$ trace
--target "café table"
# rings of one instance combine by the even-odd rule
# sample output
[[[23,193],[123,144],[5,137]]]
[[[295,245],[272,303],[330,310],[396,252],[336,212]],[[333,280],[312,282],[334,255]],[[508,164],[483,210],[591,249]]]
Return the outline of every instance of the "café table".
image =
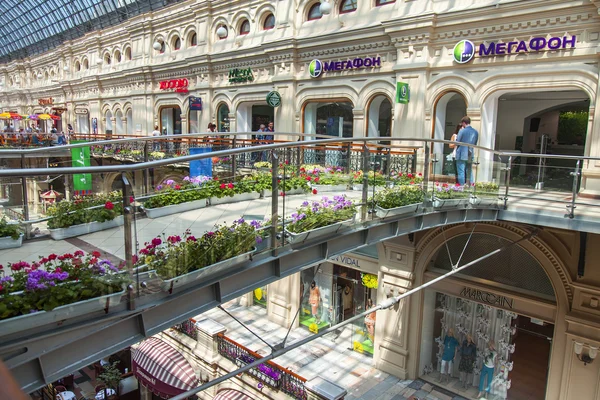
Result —
[[[69,391],[63,391],[65,392],[61,392],[56,395],[56,400],[76,400],[76,396],[73,392]]]
[[[114,389],[108,388],[106,389],[100,390],[95,396],[95,400],[103,400],[105,399],[104,395],[106,390],[106,396],[109,397],[116,394],[116,392]]]

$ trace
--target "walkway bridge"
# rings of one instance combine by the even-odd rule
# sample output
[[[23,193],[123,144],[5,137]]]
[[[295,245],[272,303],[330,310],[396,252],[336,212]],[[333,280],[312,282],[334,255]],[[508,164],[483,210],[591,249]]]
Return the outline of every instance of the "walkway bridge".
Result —
[[[130,196],[135,194],[136,200],[153,197],[155,193],[135,193],[130,182],[130,174],[172,164],[173,160],[167,159],[119,166],[10,170],[0,170],[0,178],[20,177],[26,185],[26,177],[45,176],[49,174],[98,174],[121,173],[123,184],[125,260],[133,282],[115,304],[104,302],[79,315],[76,306],[65,306],[50,312],[41,312],[0,321],[0,355],[25,391],[30,392],[130,345],[257,288],[328,260],[332,257],[400,236],[445,225],[502,220],[588,232],[600,233],[600,219],[596,217],[597,202],[578,198],[579,176],[584,164],[594,160],[565,158],[576,165],[564,171],[570,177],[572,191],[534,188],[512,184],[513,155],[476,147],[481,162],[475,164],[474,179],[476,183],[474,192],[449,205],[436,200],[440,186],[434,181],[443,177],[434,174],[438,157],[431,153],[432,143],[446,143],[442,141],[410,139],[377,145],[374,138],[355,138],[281,143],[252,147],[235,147],[219,151],[178,157],[177,164],[216,157],[245,158],[260,152],[269,152],[273,165],[281,164],[283,169],[274,168],[271,172],[270,217],[272,221],[287,220],[298,200],[293,196],[280,196],[282,186],[309,157],[311,163],[324,165],[335,159],[342,165],[339,174],[349,171],[351,149],[359,148],[363,176],[361,187],[354,186],[359,180],[345,185],[359,190],[345,192],[359,204],[358,218],[345,229],[308,237],[304,241],[291,243],[275,223],[271,228],[271,238],[276,237],[265,250],[254,253],[251,257],[215,267],[205,267],[201,279],[176,281],[167,285],[155,274],[133,271],[132,256],[137,250],[136,235],[143,237],[142,229],[137,230]],[[384,185],[399,184],[398,173],[421,175],[425,198],[415,211],[379,219],[370,196],[383,188],[373,184],[379,175],[368,175],[374,170],[382,173]],[[399,162],[404,170],[392,169],[383,157],[395,151],[416,158],[412,163]],[[234,161],[228,167],[234,173],[248,173]],[[491,201],[482,201],[486,187],[494,192]],[[495,177],[484,184],[477,176]],[[318,186],[321,193],[326,194],[326,186]],[[86,144],[68,146],[75,149]],[[412,144],[409,149],[402,142]]]

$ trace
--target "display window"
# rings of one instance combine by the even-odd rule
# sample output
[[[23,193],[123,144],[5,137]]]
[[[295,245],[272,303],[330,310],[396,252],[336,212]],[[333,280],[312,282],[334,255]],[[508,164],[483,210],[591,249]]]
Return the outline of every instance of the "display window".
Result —
[[[268,293],[268,289],[267,285],[262,287],[258,288],[253,291],[253,302],[254,304],[266,309],[267,307]]]
[[[218,109],[217,114],[217,128],[218,132],[230,132],[229,113],[230,113],[229,108],[226,104],[221,104]]]

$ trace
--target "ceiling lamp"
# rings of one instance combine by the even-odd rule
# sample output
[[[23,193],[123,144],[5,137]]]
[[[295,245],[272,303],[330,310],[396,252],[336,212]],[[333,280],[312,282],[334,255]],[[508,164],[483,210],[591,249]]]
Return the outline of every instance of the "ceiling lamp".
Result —
[[[329,15],[331,13],[332,7],[330,3],[328,1],[322,0],[320,6],[320,10],[321,14],[325,15]]]
[[[226,38],[228,35],[228,31],[226,27],[222,25],[217,29],[216,33],[219,38],[222,39]]]

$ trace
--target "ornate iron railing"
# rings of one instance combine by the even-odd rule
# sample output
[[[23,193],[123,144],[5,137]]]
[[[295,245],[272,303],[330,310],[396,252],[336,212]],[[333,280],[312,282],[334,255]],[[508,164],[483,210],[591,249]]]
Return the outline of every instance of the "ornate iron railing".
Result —
[[[184,334],[189,337],[195,340],[198,340],[198,329],[196,325],[195,321],[190,319],[183,322],[172,327],[172,329],[173,329]]]
[[[298,400],[307,400],[307,392],[305,386],[306,379],[271,361],[267,362],[249,370],[249,374],[261,382],[274,389],[282,391],[291,397]],[[238,366],[243,366],[253,362],[263,356],[228,338],[221,333],[217,337],[219,354],[233,362]]]

